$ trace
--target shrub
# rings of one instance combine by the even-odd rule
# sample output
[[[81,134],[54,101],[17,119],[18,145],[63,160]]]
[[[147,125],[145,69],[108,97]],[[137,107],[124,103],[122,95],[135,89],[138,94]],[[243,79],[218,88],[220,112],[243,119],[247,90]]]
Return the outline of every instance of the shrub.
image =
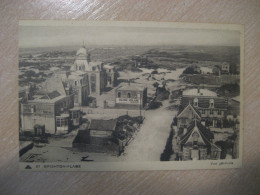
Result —
[[[199,74],[199,72],[195,71],[193,67],[187,67],[183,72],[183,74]]]
[[[149,108],[150,109],[156,109],[162,106],[162,103],[160,102],[154,101],[150,103]]]

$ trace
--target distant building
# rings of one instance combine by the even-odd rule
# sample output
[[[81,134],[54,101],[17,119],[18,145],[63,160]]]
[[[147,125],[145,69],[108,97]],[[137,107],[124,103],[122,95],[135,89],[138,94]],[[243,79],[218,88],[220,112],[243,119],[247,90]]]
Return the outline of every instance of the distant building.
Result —
[[[26,101],[21,103],[21,131],[30,131],[34,134],[37,130],[39,126],[44,126],[45,133],[52,134],[65,133],[68,131],[69,119],[66,114],[70,108],[74,107],[73,95],[71,91],[61,79],[57,78],[53,78],[46,81],[43,85],[41,89],[30,99]]]
[[[147,102],[147,89],[146,87],[131,85],[129,83],[129,85],[118,87],[115,91],[115,106],[118,108],[137,109],[143,109],[145,105]]]
[[[180,147],[181,145],[182,156],[182,160],[186,161],[187,160],[205,160],[209,159],[214,160],[220,159],[221,149],[211,142],[214,138],[214,136],[212,132],[195,119],[181,138],[179,142]]]
[[[181,104],[182,108],[184,108],[189,104],[190,104],[200,112],[201,120],[206,122],[206,126],[221,127],[223,124],[223,120],[227,114],[228,100],[225,98],[219,97],[218,98],[216,93],[212,91],[205,89],[190,89],[183,91],[183,92],[181,100]]]
[[[230,65],[226,62],[224,62],[220,65],[215,65],[212,70],[212,73],[215,75],[220,76],[222,74],[229,74],[230,72]]]
[[[228,74],[230,71],[230,66],[227,62],[223,62],[225,63],[222,63],[221,68],[221,73],[224,74]]]

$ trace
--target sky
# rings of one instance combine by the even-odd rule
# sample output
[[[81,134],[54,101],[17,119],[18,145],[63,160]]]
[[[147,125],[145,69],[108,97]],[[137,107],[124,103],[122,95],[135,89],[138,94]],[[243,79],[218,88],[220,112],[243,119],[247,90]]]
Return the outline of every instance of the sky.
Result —
[[[116,26],[77,26],[73,25],[69,26],[68,25],[64,26],[39,26],[19,25],[19,48],[42,47],[76,46],[82,45],[83,40],[86,46],[113,46],[111,45],[120,46],[156,46],[163,45],[167,46],[182,45],[204,45],[227,46],[239,46],[240,40],[240,31],[228,30],[195,29],[172,28],[140,27],[126,26],[122,27]]]

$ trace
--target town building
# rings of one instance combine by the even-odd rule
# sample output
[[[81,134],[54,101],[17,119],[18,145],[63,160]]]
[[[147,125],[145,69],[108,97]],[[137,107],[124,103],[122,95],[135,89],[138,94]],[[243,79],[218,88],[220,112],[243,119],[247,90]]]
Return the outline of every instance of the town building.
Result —
[[[207,126],[216,127],[222,127],[223,125],[223,119],[227,116],[228,101],[227,99],[222,97],[218,97],[216,93],[212,91],[205,89],[201,89],[197,88],[199,89],[188,89],[184,91],[183,91],[181,99],[181,108],[185,108],[188,104],[190,104],[200,112],[201,120],[204,121]]]
[[[117,121],[116,119],[105,120],[99,119],[92,119],[90,123],[88,128],[79,131],[72,144],[74,148],[79,148],[89,152],[118,152],[118,147],[119,147],[114,135],[115,131],[116,131]]]
[[[230,69],[229,71],[230,67],[230,66],[227,62],[223,62],[221,66],[221,73],[224,74],[229,74]]]
[[[77,106],[87,106],[91,104],[91,100],[90,96],[95,97],[99,95],[108,87],[114,87],[116,82],[116,72],[113,66],[107,65],[99,61],[91,62],[90,55],[84,45],[76,52],[75,63],[70,67],[70,71],[60,71],[55,74],[58,77],[62,78],[64,82],[68,83],[72,89],[74,96],[74,104]]]
[[[219,76],[223,74],[229,74],[230,72],[230,65],[226,62],[224,62],[220,65],[216,65],[213,67],[212,72],[214,75],[218,75]]]
[[[34,134],[37,130],[39,126],[43,126],[44,133],[51,134],[65,133],[68,131],[68,127],[70,122],[67,114],[69,109],[74,107],[73,95],[70,89],[61,79],[57,78],[53,78],[48,80],[44,83],[39,91],[29,99],[21,103],[21,130],[22,132],[26,131],[30,131]],[[59,122],[64,121],[61,123]]]
[[[205,160],[209,159],[214,160],[220,159],[221,150],[219,147],[212,143],[213,138],[214,140],[214,135],[209,129],[204,126],[198,121],[195,119],[190,125],[187,129],[187,132],[184,132],[184,134],[181,138],[179,142],[180,147],[181,145],[182,160],[186,161],[187,160]]]
[[[115,91],[115,107],[119,108],[134,109],[143,109],[145,106],[147,102],[147,87],[133,85],[129,83],[128,85],[118,87]]]
[[[104,139],[111,138],[113,137],[113,135],[114,131],[115,133],[116,123],[117,125],[117,120],[115,119],[106,120],[92,119],[90,123],[89,129],[90,133],[90,135],[93,141],[94,138],[97,139],[101,138],[103,143]]]

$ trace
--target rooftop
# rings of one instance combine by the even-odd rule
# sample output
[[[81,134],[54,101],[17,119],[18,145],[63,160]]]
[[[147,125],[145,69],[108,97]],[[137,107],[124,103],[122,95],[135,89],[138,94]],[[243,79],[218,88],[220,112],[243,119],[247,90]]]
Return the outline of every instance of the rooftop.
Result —
[[[187,133],[181,138],[181,144],[185,144],[188,140],[190,136],[191,136],[193,131],[196,129],[198,129],[199,133],[200,133],[203,140],[206,145],[210,145],[212,144],[210,140],[214,139],[214,135],[209,129],[204,126],[199,122],[196,120],[195,119],[187,129]]]
[[[54,92],[44,94],[42,95],[36,95],[32,97],[35,99],[29,100],[28,101],[28,102],[35,103],[54,103],[66,97],[65,95],[58,94],[60,93],[56,91],[52,91]]]
[[[240,96],[235,96],[237,97],[232,98],[232,100],[240,103]]]
[[[214,101],[214,108],[223,109],[227,109],[228,104],[227,99],[220,97],[215,97],[201,96],[203,97],[198,97],[198,107],[201,108],[209,108],[210,106],[210,99],[213,99]],[[190,96],[184,96],[183,98],[182,96],[181,103],[183,107],[185,107],[189,104],[193,104],[194,98],[196,97]]]
[[[197,109],[198,108],[196,108],[192,105],[189,103],[187,106],[178,112],[178,116],[176,117],[180,117],[183,112],[189,108],[193,109],[196,114],[197,114],[200,118],[201,114]]]
[[[53,77],[45,81],[42,85],[42,86],[38,92],[41,94],[43,94],[50,93],[54,91],[58,91],[60,95],[62,95],[66,96],[66,92],[64,86],[64,85],[61,78],[55,77]]]
[[[184,91],[183,92],[183,96],[205,96],[212,97],[216,97],[217,95],[216,93],[207,89],[188,89]]]
[[[77,51],[76,55],[79,56],[86,56],[87,55],[87,51],[85,47],[84,46],[79,49]]]
[[[141,86],[140,86],[129,84],[131,85],[122,86],[118,87],[117,90],[132,91],[142,91],[147,87]]]
[[[111,130],[109,131],[114,131],[116,126],[117,120],[115,119],[106,120],[98,119],[92,119],[90,125],[89,129],[92,130],[108,131]]]

